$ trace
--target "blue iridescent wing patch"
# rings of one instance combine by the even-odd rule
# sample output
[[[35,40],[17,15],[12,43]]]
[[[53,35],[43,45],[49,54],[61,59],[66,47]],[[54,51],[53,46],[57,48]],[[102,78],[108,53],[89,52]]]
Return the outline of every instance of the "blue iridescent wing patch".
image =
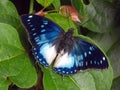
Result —
[[[59,53],[60,57],[59,55],[57,59],[56,57],[56,61],[54,65],[54,71],[60,74],[65,75],[73,74],[79,71],[80,71],[92,68],[97,69],[103,69],[108,68],[108,64],[107,59],[106,57],[100,49],[96,46],[90,43],[79,38],[74,38],[74,45],[70,53],[68,55],[68,52],[60,55]]]
[[[32,49],[35,59],[43,65],[47,67],[48,66],[50,65],[56,56],[56,54],[57,54],[55,49],[55,45],[53,45],[54,39],[55,41],[62,32],[63,34],[63,30],[51,21],[46,18],[40,16],[32,15],[25,15],[21,16],[22,23],[23,23],[28,33],[30,44],[31,42],[32,47],[33,51]]]
[[[88,69],[92,68],[99,69],[103,69],[108,68],[108,64],[107,59],[103,52],[96,46],[95,45],[88,42],[77,37],[73,37],[73,30],[71,29],[68,30],[68,32],[64,32],[64,30],[56,24],[50,20],[44,17],[35,15],[25,15],[21,17],[23,25],[24,25],[27,30],[29,38],[29,40],[32,46],[32,49],[35,59],[43,65],[43,66],[48,67],[54,60],[53,70],[58,73],[64,75],[68,75],[73,74],[79,71]]]
[[[78,66],[79,62],[78,62],[75,51],[76,51],[74,47],[73,48],[69,54],[68,52],[64,53],[64,51],[61,51],[59,55],[57,57],[55,63],[53,67],[53,70],[58,73],[64,75],[68,75],[73,74],[77,72],[78,72],[78,68],[77,70]]]

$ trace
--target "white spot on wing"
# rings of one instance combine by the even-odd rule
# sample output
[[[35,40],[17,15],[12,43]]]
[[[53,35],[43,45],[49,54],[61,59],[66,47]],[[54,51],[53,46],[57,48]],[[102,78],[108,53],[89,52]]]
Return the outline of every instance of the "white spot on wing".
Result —
[[[44,25],[47,25],[49,23],[47,22],[49,21],[45,20],[43,21]]]
[[[31,15],[29,16],[28,17],[28,18],[32,18],[34,16]]]
[[[37,52],[34,53],[37,54]]]
[[[94,64],[96,64],[96,61],[94,61]]]
[[[68,72],[65,73],[68,74]]]
[[[87,52],[90,54],[91,54],[91,51]]]
[[[105,61],[105,57],[103,57],[104,62]]]
[[[86,60],[86,65],[87,67],[88,63]]]
[[[65,73],[65,71],[62,71],[62,73]]]
[[[61,69],[58,69],[58,71],[61,71]]]
[[[92,60],[90,60],[91,65],[92,64]]]
[[[33,48],[33,50],[36,50],[36,48]]]
[[[87,55],[87,53],[85,51],[84,54],[85,58]]]
[[[99,65],[99,62],[96,63]]]
[[[29,22],[30,20],[31,19],[26,20]]]
[[[89,48],[90,51],[93,51],[94,49],[93,45],[92,47],[91,45]]]
[[[36,28],[32,28],[32,31],[36,30],[34,29]]]
[[[41,25],[41,28],[44,28],[44,25]]]
[[[43,64],[45,64],[45,61],[43,61]]]
[[[39,58],[39,56],[36,56],[36,58]]]
[[[102,64],[102,60],[100,60],[101,65]]]
[[[41,59],[38,60],[41,61]]]
[[[34,36],[38,33],[33,33],[33,37]]]
[[[68,53],[64,53],[63,55],[59,54],[56,59],[54,66],[54,67],[61,68],[59,67],[66,68],[64,67],[69,68],[73,67],[73,66],[75,62],[74,63],[74,58],[70,53],[68,56]],[[62,50],[61,52],[63,52]]]
[[[45,32],[47,30],[43,29],[42,28],[41,32]]]
[[[33,25],[30,25],[30,27],[33,27]]]
[[[48,44],[43,45],[41,48],[40,52],[46,60],[46,62],[50,65],[55,58],[57,54],[56,51],[55,46],[50,45],[52,44],[46,43]]]
[[[77,72],[77,70],[74,70],[74,72]]]

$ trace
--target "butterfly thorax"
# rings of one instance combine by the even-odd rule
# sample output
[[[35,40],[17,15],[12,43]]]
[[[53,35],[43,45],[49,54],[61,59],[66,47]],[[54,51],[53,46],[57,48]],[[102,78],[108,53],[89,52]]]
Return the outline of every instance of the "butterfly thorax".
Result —
[[[65,33],[60,35],[59,40],[57,42],[57,46],[59,46],[55,49],[57,49],[57,53],[58,53],[63,50],[65,51],[63,52],[68,52],[68,54],[71,50],[73,46],[74,42],[73,33],[73,29],[71,28],[67,31],[69,32],[65,32]]]
[[[65,32],[64,37],[64,39],[73,39],[73,28],[68,29],[68,32]]]

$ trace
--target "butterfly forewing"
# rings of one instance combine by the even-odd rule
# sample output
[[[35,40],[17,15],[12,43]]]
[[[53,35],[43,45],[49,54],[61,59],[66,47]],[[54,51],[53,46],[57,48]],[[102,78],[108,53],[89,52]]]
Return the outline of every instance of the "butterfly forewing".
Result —
[[[52,62],[56,56],[57,52],[56,53],[55,45],[53,45],[54,42],[58,37],[62,32],[63,34],[63,30],[54,23],[46,18],[44,17],[39,16],[35,15],[24,15],[20,18],[22,19],[22,23],[23,23],[28,33],[29,39],[30,43],[31,41],[32,49],[34,50],[32,50],[35,57],[37,61],[41,63],[41,64],[45,66],[49,66]]]
[[[23,15],[22,17],[21,15],[22,22],[24,25],[28,33],[30,41],[32,45],[32,46],[36,46],[42,43],[47,42],[52,39],[56,39],[59,34],[64,32],[63,31],[63,30],[51,21],[44,17],[39,16],[35,15]]]

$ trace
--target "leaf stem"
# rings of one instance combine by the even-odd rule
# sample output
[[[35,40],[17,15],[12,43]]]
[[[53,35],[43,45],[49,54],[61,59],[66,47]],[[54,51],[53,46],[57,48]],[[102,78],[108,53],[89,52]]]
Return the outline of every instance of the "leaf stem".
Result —
[[[29,14],[33,13],[34,1],[35,0],[30,0],[30,5],[29,10]]]
[[[58,12],[58,10],[52,10],[48,11],[45,12],[49,13],[54,12]]]

